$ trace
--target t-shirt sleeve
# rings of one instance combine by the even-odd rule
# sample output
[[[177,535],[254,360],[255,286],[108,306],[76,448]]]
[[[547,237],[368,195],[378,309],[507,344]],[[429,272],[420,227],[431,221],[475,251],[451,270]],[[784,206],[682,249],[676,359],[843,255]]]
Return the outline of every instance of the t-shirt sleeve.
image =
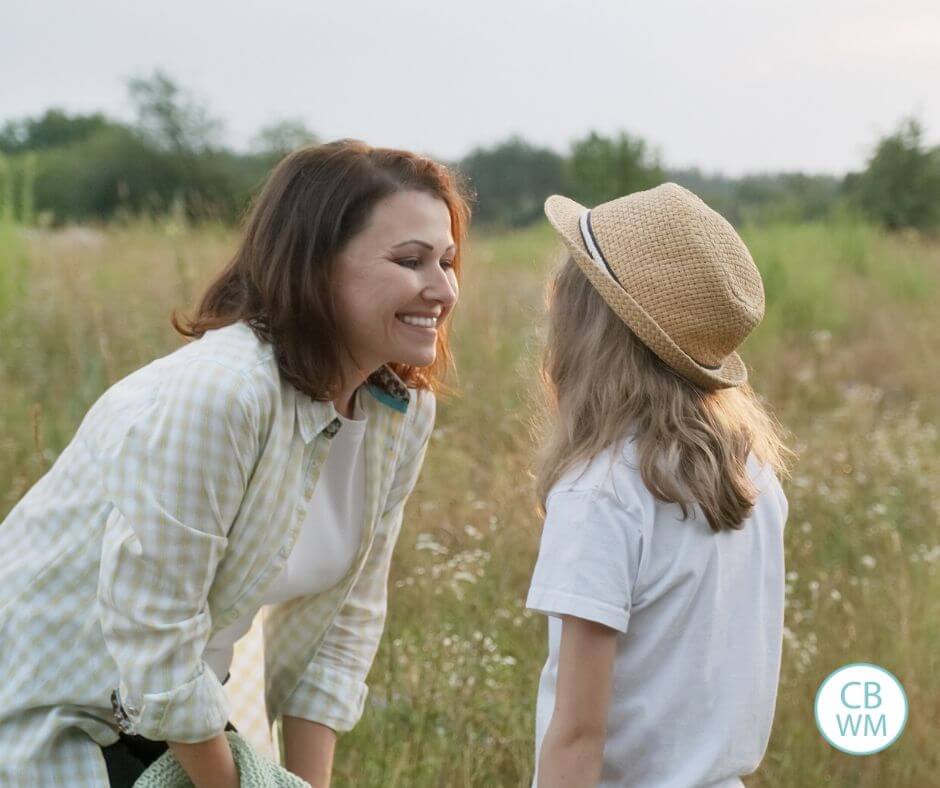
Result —
[[[597,622],[622,632],[627,631],[631,605],[643,545],[638,510],[602,490],[564,490],[549,496],[539,552],[526,602],[528,609],[554,616],[569,615]]]

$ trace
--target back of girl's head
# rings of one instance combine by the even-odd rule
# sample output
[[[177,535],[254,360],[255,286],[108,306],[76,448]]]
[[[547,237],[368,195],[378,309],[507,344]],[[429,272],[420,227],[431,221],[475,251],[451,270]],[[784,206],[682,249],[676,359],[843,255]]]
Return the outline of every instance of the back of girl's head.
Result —
[[[692,503],[698,503],[713,530],[740,528],[751,510],[757,494],[746,467],[750,452],[784,476],[789,451],[784,445],[781,427],[766,410],[748,384],[709,391],[685,379],[657,357],[609,307],[576,263],[569,257],[556,273],[549,289],[547,341],[541,371],[545,406],[540,418],[541,444],[536,467],[537,496],[543,512],[549,490],[566,470],[632,435],[643,480],[650,492],[662,501],[679,503],[685,518]]]
[[[272,342],[282,377],[315,399],[330,399],[339,383],[341,365],[339,345],[343,335],[333,304],[333,285],[337,258],[350,239],[363,229],[378,201],[398,191],[415,190],[431,193],[446,203],[451,219],[451,231],[457,247],[453,268],[460,278],[461,250],[469,220],[469,206],[455,174],[443,165],[425,156],[397,149],[376,148],[356,140],[341,140],[329,143],[302,147],[285,156],[270,174],[251,207],[237,251],[226,268],[209,284],[192,318],[183,321],[173,315],[173,326],[186,337],[199,337],[207,331],[244,319],[262,339]],[[408,385],[436,389],[451,360],[447,323],[439,329],[437,358],[431,366],[419,368],[395,363],[389,365]]]

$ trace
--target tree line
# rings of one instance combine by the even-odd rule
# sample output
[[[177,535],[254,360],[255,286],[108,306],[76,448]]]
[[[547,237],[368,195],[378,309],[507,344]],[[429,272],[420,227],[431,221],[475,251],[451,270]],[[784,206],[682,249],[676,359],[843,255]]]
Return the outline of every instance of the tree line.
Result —
[[[0,129],[0,217],[28,224],[115,219],[122,216],[183,211],[193,220],[237,221],[267,173],[282,155],[300,145],[317,141],[317,135],[298,120],[284,120],[261,129],[247,152],[232,151],[219,143],[222,124],[162,71],[128,81],[128,92],[136,117],[128,124],[98,113],[71,115],[54,108],[39,116],[8,121]],[[926,231],[940,227],[940,148],[926,145],[923,126],[915,119],[904,119],[893,133],[878,141],[863,170],[840,177],[796,172],[749,175],[737,178],[666,168],[644,140],[625,132],[607,136],[592,132],[573,142],[565,153],[534,145],[517,135],[492,146],[478,147],[452,165],[460,172],[474,198],[475,222],[514,229],[540,220],[546,195],[563,193],[589,206],[669,180],[686,185],[734,223],[825,220],[848,213],[856,213],[891,229],[912,227]]]

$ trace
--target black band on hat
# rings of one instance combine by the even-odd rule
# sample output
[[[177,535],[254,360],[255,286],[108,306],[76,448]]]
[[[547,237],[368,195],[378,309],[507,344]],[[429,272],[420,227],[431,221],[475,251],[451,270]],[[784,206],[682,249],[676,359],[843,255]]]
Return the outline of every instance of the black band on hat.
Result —
[[[601,250],[594,235],[591,220],[591,209],[587,209],[582,215],[579,223],[579,227],[583,241],[590,255],[595,262],[603,265],[613,280],[623,289],[622,284],[608,263]]]

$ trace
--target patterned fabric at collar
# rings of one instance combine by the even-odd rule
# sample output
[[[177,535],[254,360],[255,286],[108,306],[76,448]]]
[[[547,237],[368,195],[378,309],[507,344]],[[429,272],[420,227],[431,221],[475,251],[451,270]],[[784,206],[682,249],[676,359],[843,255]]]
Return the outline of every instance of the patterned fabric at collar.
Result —
[[[296,417],[300,428],[301,435],[305,443],[310,443],[321,431],[330,430],[329,437],[336,433],[336,429],[331,427],[334,423],[338,424],[337,412],[332,401],[326,401],[314,400],[308,395],[294,388]]]
[[[396,373],[387,365],[384,365],[367,378],[367,385],[370,391],[380,402],[401,412],[406,412],[411,399],[410,393],[406,385]]]

